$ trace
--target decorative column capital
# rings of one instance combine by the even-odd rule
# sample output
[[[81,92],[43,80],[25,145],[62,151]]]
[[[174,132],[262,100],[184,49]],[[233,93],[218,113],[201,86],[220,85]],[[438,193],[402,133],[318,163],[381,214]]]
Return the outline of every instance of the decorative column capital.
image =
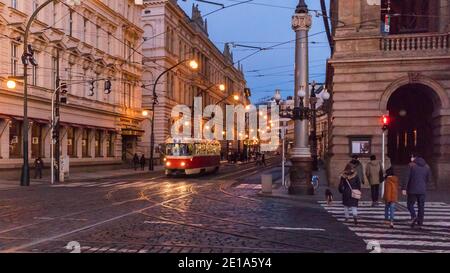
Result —
[[[304,30],[309,31],[312,25],[312,18],[309,14],[305,13],[297,13],[293,15],[292,20],[292,27],[294,31],[299,31]]]

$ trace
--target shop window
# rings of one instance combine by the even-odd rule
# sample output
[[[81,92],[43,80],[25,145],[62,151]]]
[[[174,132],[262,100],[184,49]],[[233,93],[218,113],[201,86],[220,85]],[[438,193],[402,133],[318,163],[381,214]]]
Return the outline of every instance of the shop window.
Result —
[[[71,127],[69,127],[67,131],[67,155],[72,158],[76,157],[76,150],[77,144],[76,146],[75,132],[75,128]]]
[[[85,158],[89,157],[90,156],[89,149],[89,129],[83,129],[82,138],[82,157]]]
[[[111,132],[109,132],[107,138],[107,156],[110,157],[114,157],[114,134]]]
[[[16,120],[12,120],[10,124],[9,131],[10,129],[9,144],[9,152],[10,158],[20,158],[22,155],[22,122]]]
[[[103,135],[102,131],[98,131],[98,129],[95,133],[95,157],[101,157],[102,155],[102,135]]]
[[[31,154],[32,158],[35,158],[42,157],[42,125],[34,122],[32,125],[31,132]]]

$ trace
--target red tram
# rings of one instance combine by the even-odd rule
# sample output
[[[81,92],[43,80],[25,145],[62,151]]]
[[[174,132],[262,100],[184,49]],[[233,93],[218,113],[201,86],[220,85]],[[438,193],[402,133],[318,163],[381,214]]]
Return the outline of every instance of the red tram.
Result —
[[[166,141],[165,148],[165,165],[166,175],[179,174],[187,174],[185,175],[198,174],[212,172],[217,172],[220,166],[221,152],[221,147],[220,142],[216,141],[189,139],[170,139]]]

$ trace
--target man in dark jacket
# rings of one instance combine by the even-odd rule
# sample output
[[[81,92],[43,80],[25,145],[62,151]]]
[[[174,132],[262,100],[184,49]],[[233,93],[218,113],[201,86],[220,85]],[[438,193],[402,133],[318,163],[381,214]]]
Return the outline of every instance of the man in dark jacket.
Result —
[[[35,173],[35,178],[36,180],[39,176],[39,179],[42,179],[42,171],[44,167],[44,164],[42,159],[40,158],[42,157],[38,157],[35,161],[34,163]]]
[[[365,176],[363,166],[361,162],[360,163],[359,158],[357,155],[353,155],[351,160],[350,163],[353,167],[356,172],[358,177],[361,184],[364,184],[365,179],[364,178]]]
[[[407,206],[411,216],[412,221],[410,226],[413,227],[418,223],[419,227],[423,225],[424,217],[425,200],[426,192],[426,186],[431,180],[431,172],[429,166],[424,159],[419,156],[415,155],[411,157],[411,162],[409,166],[409,174],[407,180],[403,181],[402,187],[402,191],[403,195],[407,195]],[[418,203],[418,215],[417,215],[414,207],[416,202]]]

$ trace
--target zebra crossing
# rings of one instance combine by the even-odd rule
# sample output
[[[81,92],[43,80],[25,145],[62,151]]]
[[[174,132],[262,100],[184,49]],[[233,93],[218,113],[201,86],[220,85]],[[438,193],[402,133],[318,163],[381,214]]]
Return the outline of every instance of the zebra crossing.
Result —
[[[325,202],[318,203],[338,221],[345,225],[368,245],[368,250],[376,250],[373,252],[390,253],[450,253],[450,205],[442,202],[427,202],[425,208],[425,220],[422,229],[413,229],[409,226],[410,222],[410,215],[406,207],[406,202],[399,202],[396,207],[395,224],[395,228],[393,229],[384,223],[384,205],[382,204],[376,207],[371,206],[372,202],[364,201],[359,202],[358,215],[358,225],[354,225],[353,221],[345,222],[344,210],[341,201],[336,201],[329,205]]]

